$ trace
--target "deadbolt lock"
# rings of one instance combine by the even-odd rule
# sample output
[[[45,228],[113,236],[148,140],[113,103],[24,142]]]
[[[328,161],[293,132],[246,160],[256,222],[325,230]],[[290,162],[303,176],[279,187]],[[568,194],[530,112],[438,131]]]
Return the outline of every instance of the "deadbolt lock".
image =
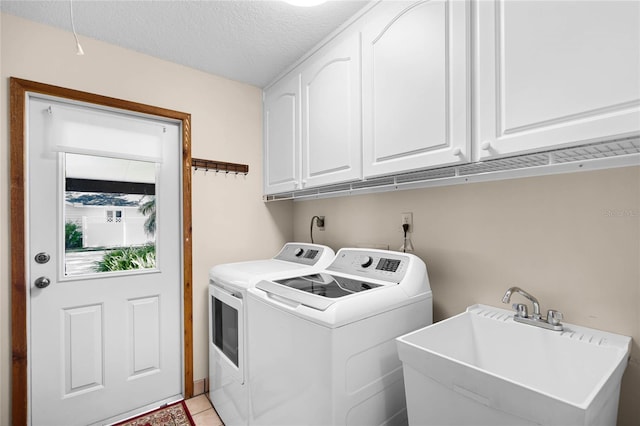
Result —
[[[44,252],[41,252],[35,255],[35,261],[39,264],[46,264],[50,259],[50,255]]]

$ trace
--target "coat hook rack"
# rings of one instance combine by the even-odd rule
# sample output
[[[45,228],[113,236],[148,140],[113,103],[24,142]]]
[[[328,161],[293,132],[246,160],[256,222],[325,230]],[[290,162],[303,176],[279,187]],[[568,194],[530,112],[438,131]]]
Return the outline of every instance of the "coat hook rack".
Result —
[[[191,158],[191,164],[194,172],[198,170],[202,170],[206,172],[210,171],[221,172],[225,172],[225,175],[232,173],[236,175],[240,174],[247,175],[249,171],[249,166],[245,164],[232,163],[210,160],[195,158]]]

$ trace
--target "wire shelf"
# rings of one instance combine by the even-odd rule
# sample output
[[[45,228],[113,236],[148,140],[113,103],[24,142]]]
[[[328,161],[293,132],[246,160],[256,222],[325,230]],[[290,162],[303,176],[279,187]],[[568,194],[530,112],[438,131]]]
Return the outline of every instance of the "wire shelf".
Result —
[[[582,170],[616,167],[627,165],[640,165],[640,136],[634,136],[609,141],[586,144],[580,146],[561,148],[543,152],[531,153],[468,164],[443,167],[374,178],[353,182],[264,196],[265,201],[288,199],[320,198],[404,189],[410,189],[435,185],[446,185],[466,183],[474,181],[505,179],[512,177],[532,176]],[[588,163],[589,167],[582,167]]]

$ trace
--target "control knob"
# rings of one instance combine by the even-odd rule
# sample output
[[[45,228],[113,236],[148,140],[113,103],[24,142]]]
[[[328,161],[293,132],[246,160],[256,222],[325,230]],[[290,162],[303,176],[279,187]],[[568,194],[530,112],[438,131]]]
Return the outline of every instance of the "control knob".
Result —
[[[364,256],[361,260],[361,266],[364,268],[370,267],[373,262],[373,258],[370,256]]]
[[[294,251],[294,255],[297,257],[301,257],[304,252],[304,249],[300,248],[298,248]]]

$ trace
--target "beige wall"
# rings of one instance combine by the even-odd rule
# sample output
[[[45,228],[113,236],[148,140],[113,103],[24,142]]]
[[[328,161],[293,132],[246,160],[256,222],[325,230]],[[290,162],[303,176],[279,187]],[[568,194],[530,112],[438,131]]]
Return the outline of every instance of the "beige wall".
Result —
[[[314,241],[329,245],[335,250],[345,246],[386,244],[396,251],[403,242],[399,216],[403,212],[412,212],[414,224],[413,242],[416,254],[426,262],[434,297],[434,320],[440,320],[463,311],[467,306],[478,303],[507,308],[500,300],[507,288],[514,285],[521,286],[539,299],[543,310],[554,308],[563,312],[567,322],[627,335],[633,338],[632,357],[623,380],[619,425],[637,425],[640,418],[640,258],[640,167],[618,169],[395,192],[294,203],[294,239],[309,242],[309,225],[312,215],[325,215],[325,231],[314,231]],[[513,349],[514,356],[525,347]]]
[[[206,308],[207,275],[209,267],[217,263],[272,256],[292,235],[291,202],[267,204],[262,203],[262,110],[261,89],[201,72],[86,38],[81,40],[86,56],[75,56],[75,43],[70,33],[3,14],[1,21],[1,38],[0,133],[2,148],[0,152],[0,341],[0,424],[9,425],[10,320],[9,215],[8,78],[12,76],[191,113],[192,117],[192,153],[194,157],[249,164],[250,172],[247,177],[226,177],[198,172],[193,178],[193,228],[194,380],[207,377],[207,331]]]

